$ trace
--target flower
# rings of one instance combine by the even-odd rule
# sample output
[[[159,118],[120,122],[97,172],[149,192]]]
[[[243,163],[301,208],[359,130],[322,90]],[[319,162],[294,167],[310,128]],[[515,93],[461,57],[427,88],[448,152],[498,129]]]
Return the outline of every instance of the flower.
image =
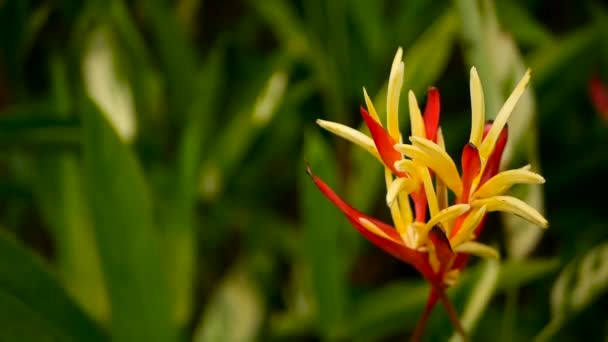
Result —
[[[417,269],[431,285],[431,292],[425,313],[419,326],[423,325],[437,299],[442,301],[458,330],[462,332],[454,310],[444,293],[445,288],[454,284],[470,255],[492,258],[498,258],[498,252],[493,248],[476,241],[484,225],[486,214],[493,211],[502,211],[515,214],[542,227],[548,227],[547,220],[537,211],[521,200],[504,194],[515,184],[539,184],[545,181],[543,177],[531,171],[529,165],[519,169],[498,172],[502,155],[508,136],[507,121],[518,100],[525,90],[530,78],[530,70],[526,72],[493,121],[485,123],[485,108],[482,86],[475,67],[471,68],[470,81],[472,120],[470,137],[462,152],[460,174],[453,159],[446,153],[440,122],[440,95],[436,88],[429,88],[423,114],[412,91],[408,92],[411,132],[408,143],[404,143],[399,127],[399,101],[403,80],[404,66],[401,47],[394,58],[389,78],[387,97],[386,130],[382,125],[373,104],[364,87],[363,92],[367,109],[361,106],[360,111],[371,137],[345,125],[318,119],[317,123],[323,128],[356,144],[368,151],[385,166],[386,199],[393,221],[394,227],[364,214],[353,208],[342,199],[308,167],[307,171],[320,191],[344,213],[352,225],[367,239],[388,253]],[[454,194],[455,203],[448,204],[448,190]]]

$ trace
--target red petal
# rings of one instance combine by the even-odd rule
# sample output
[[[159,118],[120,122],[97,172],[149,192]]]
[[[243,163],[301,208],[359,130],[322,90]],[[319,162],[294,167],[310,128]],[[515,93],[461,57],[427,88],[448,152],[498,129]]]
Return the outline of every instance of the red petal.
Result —
[[[361,105],[360,109],[362,116],[371,134],[377,149],[384,164],[396,175],[400,177],[407,177],[407,173],[396,170],[393,163],[402,159],[402,155],[394,149],[395,141],[378,122],[373,119],[365,109]]]
[[[470,191],[472,183],[475,178],[479,174],[481,166],[481,162],[477,147],[473,144],[469,142],[463,149],[461,159],[462,173],[463,187],[463,191],[460,199],[460,203],[467,203],[469,199]]]
[[[446,235],[442,228],[438,226],[434,226],[430,231],[428,235],[435,248],[436,254],[441,266],[441,269],[439,273],[443,273],[446,267],[450,262],[454,254],[451,247],[449,240]]]
[[[311,177],[320,191],[344,213],[352,225],[368,240],[396,258],[413,266],[427,278],[432,277],[433,273],[426,257],[426,254],[407,247],[403,243],[399,234],[393,227],[378,220],[368,216],[360,212],[352,207],[342,199],[324,182],[319,178],[313,175],[309,166],[307,166],[307,172]],[[363,226],[358,220],[363,218],[375,224],[388,238],[375,234]]]
[[[601,114],[604,120],[608,120],[608,89],[602,82],[598,75],[594,75],[589,82],[589,95],[596,110],[598,112]]]
[[[436,142],[438,126],[439,126],[440,108],[440,97],[438,89],[434,87],[432,87],[427,90],[427,100],[425,108],[423,117],[425,125],[427,139]]]
[[[508,125],[505,125],[500,133],[494,148],[486,164],[479,186],[483,185],[486,182],[495,175],[497,174],[500,166],[500,162],[508,139]],[[484,139],[491,126],[491,123],[486,123],[486,125],[484,128]]]

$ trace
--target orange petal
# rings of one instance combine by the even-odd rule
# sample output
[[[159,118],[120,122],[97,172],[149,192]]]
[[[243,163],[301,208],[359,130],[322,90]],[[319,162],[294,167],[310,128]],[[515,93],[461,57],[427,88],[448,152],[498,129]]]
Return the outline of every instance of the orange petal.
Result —
[[[481,166],[481,162],[477,147],[472,143],[468,142],[465,146],[462,153],[461,160],[462,173],[463,191],[460,200],[461,203],[467,203],[469,199],[471,186],[474,180],[478,175],[480,171]]]
[[[438,89],[434,87],[432,87],[427,90],[427,100],[425,108],[423,117],[425,125],[426,134],[426,138],[436,143],[437,137],[437,132],[439,124],[440,112],[440,97]]]
[[[508,138],[508,125],[505,125],[500,133],[494,148],[487,161],[480,181],[479,186],[483,185],[486,182],[491,178],[498,173],[503,152],[507,142]],[[484,128],[484,139],[492,124],[488,122]]]
[[[426,254],[410,248],[405,245],[396,229],[391,226],[360,212],[352,207],[342,199],[323,181],[312,173],[311,167],[307,165],[307,172],[321,192],[343,212],[354,228],[368,240],[380,248],[394,257],[402,261],[411,265],[428,278],[433,276],[433,272],[426,258]],[[361,223],[361,219],[367,220],[376,226],[382,232],[380,234],[367,228]]]
[[[441,270],[440,273],[442,273],[445,268],[450,262],[454,254],[451,247],[449,240],[446,235],[442,228],[435,226],[430,230],[428,235],[433,244],[435,248],[435,252],[438,260],[441,266]]]
[[[406,173],[395,168],[394,163],[402,159],[401,153],[397,151],[393,147],[396,143],[395,141],[381,125],[371,117],[367,111],[361,106],[360,108],[361,114],[371,134],[379,154],[384,163],[396,176],[403,177],[407,177]]]

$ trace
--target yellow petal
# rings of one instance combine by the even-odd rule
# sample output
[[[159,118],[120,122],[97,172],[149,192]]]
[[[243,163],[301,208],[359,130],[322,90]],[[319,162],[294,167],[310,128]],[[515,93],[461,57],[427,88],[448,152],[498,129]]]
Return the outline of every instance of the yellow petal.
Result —
[[[419,169],[419,173],[421,176],[422,181],[424,186],[424,190],[427,198],[427,202],[430,214],[431,218],[432,217],[438,214],[439,210],[437,199],[430,173],[427,167],[421,166]]]
[[[347,126],[334,122],[317,119],[316,122],[317,124],[326,130],[351,142],[363,148],[370,153],[380,161],[382,162],[374,143],[373,139],[357,130]]]
[[[391,137],[397,141],[400,141],[399,122],[398,115],[400,94],[403,81],[404,65],[402,61],[403,49],[399,47],[395,56],[390,73],[387,94],[387,129]]]
[[[479,147],[479,152],[482,160],[487,160],[487,159],[493,150],[500,133],[506,124],[508,119],[519,99],[525,90],[530,80],[530,69],[528,69],[525,74],[511,94],[497,115],[493,124],[485,138]]]
[[[470,203],[473,207],[486,206],[488,211],[502,211],[512,213],[525,219],[543,228],[548,228],[548,221],[535,209],[530,206],[526,203],[512,196],[494,196],[487,198],[474,200]]]
[[[359,218],[358,220],[361,225],[368,230],[373,233],[384,238],[395,242],[400,243],[400,242],[395,240],[385,233],[377,226],[372,222],[364,218]]]
[[[431,218],[425,225],[425,232],[429,233],[427,232],[434,226],[441,222],[450,221],[456,218],[464,213],[470,209],[470,204],[456,204],[442,210]]]
[[[494,248],[484,244],[474,241],[467,241],[454,248],[454,252],[463,253],[474,255],[484,258],[493,259],[499,259],[500,255],[498,251]]]
[[[454,162],[445,151],[442,150],[438,145],[427,139],[415,137],[409,137],[414,146],[405,144],[396,144],[395,148],[402,153],[419,163],[432,169],[443,182],[459,197],[462,190],[462,183]]]
[[[520,168],[522,169],[509,170],[501,172],[496,175],[489,180],[476,191],[473,196],[475,198],[482,198],[500,195],[506,192],[511,187],[516,184],[540,184],[545,183],[545,179],[540,175],[531,171],[527,170],[527,168]]]
[[[399,171],[408,173],[410,177],[415,179],[419,179],[420,177],[418,173],[418,167],[412,160],[408,159],[401,159],[403,160],[396,161],[394,164],[395,169]]]
[[[408,193],[415,191],[417,187],[417,183],[412,178],[407,178],[399,177],[394,180],[390,185],[387,192],[386,197],[386,202],[389,207],[391,206],[399,194],[403,192]]]
[[[442,210],[448,207],[448,197],[447,188],[444,182],[440,178],[436,178],[435,182],[436,186],[437,197],[439,209]],[[439,127],[437,134],[437,143],[440,148],[445,152],[445,145],[441,127]],[[449,227],[444,226],[447,232]]]
[[[450,240],[452,247],[456,247],[464,242],[472,239],[474,231],[478,226],[486,212],[486,206],[481,206],[481,207],[473,209],[469,214],[464,220],[458,232]]]
[[[413,215],[411,205],[409,199],[409,195],[406,191],[402,191],[398,196],[400,210],[401,212],[401,216],[405,226],[407,226],[413,222]]]
[[[483,132],[485,117],[485,106],[483,90],[476,68],[472,66],[470,73],[470,91],[472,115],[472,119],[471,132],[469,141],[476,146],[480,146]]]
[[[403,219],[401,213],[399,203],[395,200],[389,207],[392,219],[395,227],[399,233],[403,235],[406,231],[407,227],[406,223]],[[385,183],[388,190],[393,182],[393,178],[392,171],[385,167]]]
[[[408,94],[408,100],[411,124],[412,136],[415,136],[425,138],[426,136],[425,127],[421,112],[414,93],[410,90]]]
[[[382,125],[379,118],[376,110],[365,88],[366,87],[363,87],[363,91],[367,109],[369,114],[374,120]]]

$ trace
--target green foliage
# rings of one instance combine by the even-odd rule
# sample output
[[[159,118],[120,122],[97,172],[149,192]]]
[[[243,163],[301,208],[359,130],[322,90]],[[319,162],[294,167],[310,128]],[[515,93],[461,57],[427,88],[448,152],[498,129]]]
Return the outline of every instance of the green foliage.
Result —
[[[608,170],[606,108],[597,108],[589,97],[589,80],[595,75],[608,85],[608,10],[596,2],[454,0],[450,2],[337,0],[142,1],[0,1],[0,341],[273,340],[404,340],[410,335],[425,304],[428,287],[410,268],[386,256],[359,236],[340,212],[316,189],[305,172],[305,162],[355,208],[388,222],[382,167],[366,152],[322,131],[315,123],[317,117],[357,127],[365,86],[384,121],[389,67],[397,47],[404,47],[405,74],[400,106],[401,129],[408,133],[407,93],[411,88],[423,107],[428,86],[437,86],[442,93],[441,121],[448,151],[455,159],[467,140],[470,117],[468,69],[475,64],[483,83],[488,118],[493,117],[525,69],[532,68],[532,83],[509,120],[510,136],[503,162],[515,168],[530,164],[544,175],[548,183],[537,187],[517,187],[512,190],[546,215],[551,227],[542,233],[518,219],[490,217],[481,239],[501,250],[501,262],[472,262],[449,293],[472,340],[596,340],[605,338],[606,267],[605,175]],[[442,307],[437,307],[431,316],[424,340],[448,340],[454,332]]]

